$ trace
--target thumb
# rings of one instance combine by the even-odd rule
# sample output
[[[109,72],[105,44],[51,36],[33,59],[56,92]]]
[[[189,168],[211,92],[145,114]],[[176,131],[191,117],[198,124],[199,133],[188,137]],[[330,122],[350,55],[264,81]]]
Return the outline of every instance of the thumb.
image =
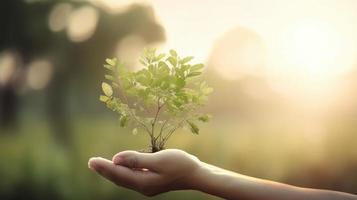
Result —
[[[152,153],[140,153],[136,151],[125,151],[118,153],[114,156],[112,160],[114,164],[119,165],[125,166],[132,169],[143,168],[148,169],[152,171],[156,171],[158,167],[158,160],[156,156]]]

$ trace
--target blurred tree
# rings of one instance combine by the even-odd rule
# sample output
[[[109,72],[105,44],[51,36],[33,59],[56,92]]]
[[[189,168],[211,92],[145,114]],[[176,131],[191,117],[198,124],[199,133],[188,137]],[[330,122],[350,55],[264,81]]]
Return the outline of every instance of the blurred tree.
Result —
[[[274,91],[269,85],[264,75],[266,66],[266,51],[264,41],[260,35],[254,31],[244,27],[237,27],[228,31],[216,40],[213,47],[207,62],[208,67],[207,76],[209,84],[216,90],[210,98],[209,111],[217,114],[222,113],[225,115],[232,115],[241,118],[258,120],[265,117],[264,113],[277,112],[282,100],[279,94]],[[217,77],[221,77],[219,80]]]
[[[44,1],[23,1],[3,0],[0,6],[0,53],[10,49],[17,52],[20,56],[20,65],[15,66],[20,69],[13,75],[16,79],[17,84],[8,84],[0,85],[0,118],[2,126],[15,125],[19,97],[15,91],[18,83],[25,79],[26,74],[29,63],[39,58],[44,58],[50,61],[53,66],[53,77],[46,90],[48,119],[52,126],[58,140],[65,144],[70,142],[70,134],[69,125],[70,117],[68,113],[68,98],[70,90],[77,90],[81,92],[78,98],[85,103],[87,99],[85,94],[95,93],[92,89],[98,87],[92,80],[96,78],[100,81],[101,68],[103,57],[114,56],[118,41],[128,35],[133,34],[139,35],[147,43],[160,41],[164,39],[164,30],[156,21],[151,7],[143,5],[132,5],[127,11],[120,13],[110,13],[86,1],[64,1],[58,0]],[[52,11],[60,4],[68,7],[72,14],[80,10],[90,10],[97,13],[97,22],[93,34],[86,38],[81,40],[71,37],[68,23],[62,30],[51,30],[49,19]],[[80,19],[80,25],[87,25],[92,20],[83,15]],[[67,18],[66,24],[71,21]],[[64,16],[58,15],[59,19]]]

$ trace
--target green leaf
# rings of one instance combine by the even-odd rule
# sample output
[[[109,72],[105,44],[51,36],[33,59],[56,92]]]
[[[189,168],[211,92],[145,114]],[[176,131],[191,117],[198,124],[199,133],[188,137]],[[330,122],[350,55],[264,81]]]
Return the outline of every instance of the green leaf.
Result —
[[[183,88],[184,87],[186,83],[184,79],[178,78],[176,81],[176,88]]]
[[[128,121],[128,117],[126,115],[122,115],[119,120],[121,128],[122,127],[128,126],[127,125]]]
[[[108,84],[104,82],[102,84],[102,89],[104,94],[109,97],[113,95],[113,91],[112,87]]]
[[[106,102],[110,99],[110,98],[106,96],[102,95],[100,95],[99,99],[101,100],[99,101]]]
[[[204,122],[208,122],[210,120],[211,116],[207,114],[205,115],[200,116],[199,115],[198,120]]]
[[[195,134],[199,134],[199,129],[197,125],[190,121],[186,120],[186,121],[189,125],[191,132]]]
[[[202,74],[202,72],[192,72],[188,74],[187,77],[192,77],[197,76]]]
[[[157,75],[163,78],[166,76],[168,76],[170,72],[170,68],[166,65],[166,63],[161,62],[159,63],[159,74]],[[160,64],[161,63],[162,63],[164,64]]]
[[[185,64],[190,61],[194,58],[193,56],[189,56],[187,57],[186,57],[181,60],[180,61],[181,64]]]
[[[146,64],[145,60],[144,60],[140,58],[139,61],[143,66],[146,66]]]
[[[166,56],[163,52],[162,54],[160,54],[157,56],[156,56],[154,60],[157,61],[159,61]]]
[[[197,65],[193,65],[191,69],[191,72],[197,71],[202,69],[204,66],[203,64],[195,64]]]
[[[169,52],[171,56],[176,57],[177,57],[177,52],[175,50],[171,49]]]
[[[155,70],[155,68],[153,64],[150,64],[148,67],[149,72],[153,74],[154,74]]]
[[[169,69],[168,65],[163,61],[159,61],[158,66],[160,68],[164,67]]]
[[[187,71],[191,66],[189,65],[181,65],[181,69],[179,69],[183,72]]]
[[[112,75],[105,75],[105,79],[112,81],[116,80],[115,79]]]
[[[117,62],[117,58],[111,58],[113,59],[108,58],[104,61],[106,61],[106,63],[112,66],[115,66]]]
[[[176,67],[177,63],[177,59],[174,57],[170,57],[166,60],[168,60],[172,66]]]
[[[112,71],[114,70],[114,67],[110,65],[106,64],[104,64],[104,68],[105,68]]]

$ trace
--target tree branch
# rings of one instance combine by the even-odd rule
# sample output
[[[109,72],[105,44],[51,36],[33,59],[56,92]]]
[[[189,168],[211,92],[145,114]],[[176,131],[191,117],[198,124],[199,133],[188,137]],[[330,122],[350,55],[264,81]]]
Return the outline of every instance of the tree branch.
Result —
[[[166,142],[175,131],[182,126],[184,122],[188,119],[188,117],[186,118],[181,121],[172,129],[167,133],[169,134],[166,134],[163,138],[160,143],[160,145],[164,145]]]
[[[167,124],[169,120],[168,119],[166,120],[165,121],[161,127],[160,130],[159,135],[155,138],[155,142],[156,141],[162,137],[162,134],[165,129],[165,127]]]
[[[120,83],[120,81],[119,79],[117,83],[120,90],[124,99],[125,103],[127,104],[129,109],[129,113],[133,119],[147,131],[151,138],[152,136],[153,138],[153,133],[151,133],[149,128],[146,125],[146,124],[138,119],[137,118],[129,106],[129,102],[127,97]]]
[[[155,126],[157,121],[159,117],[160,110],[162,109],[165,104],[166,103],[164,103],[160,105],[160,101],[161,97],[158,97],[157,102],[157,109],[154,120],[152,123],[152,130],[151,128],[152,134],[153,135],[155,142],[156,140],[154,132],[155,134]]]

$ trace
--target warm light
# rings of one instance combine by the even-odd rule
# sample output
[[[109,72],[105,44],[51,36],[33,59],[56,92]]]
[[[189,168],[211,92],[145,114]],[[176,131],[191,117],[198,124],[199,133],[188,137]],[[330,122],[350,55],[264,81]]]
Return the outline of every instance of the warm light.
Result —
[[[140,57],[145,46],[145,42],[143,38],[141,36],[135,35],[131,35],[124,37],[118,44],[116,51],[116,53],[121,62],[122,62],[127,66],[134,67],[134,68],[138,69],[143,66],[138,62],[138,58]]]
[[[88,0],[95,5],[100,7],[104,9],[108,12],[115,13],[120,13],[125,12],[134,4],[139,4],[141,5],[148,4],[149,1],[147,0]]]
[[[309,92],[312,96],[318,94],[322,88],[327,91],[332,85],[334,80],[351,70],[356,60],[357,29],[355,25],[357,21],[356,5],[337,1],[327,1],[321,0],[311,1],[307,0],[295,1],[278,0],[270,1],[253,0],[249,1],[239,1],[225,0],[217,1],[197,0],[193,1],[187,0],[176,1],[157,0],[148,2],[153,8],[158,22],[164,27],[166,40],[163,50],[174,48],[183,55],[194,55],[196,61],[205,63],[214,62],[216,69],[223,78],[234,79],[249,75],[261,77],[267,79],[273,88],[279,92],[294,93],[299,90],[303,93]],[[225,33],[238,27],[244,28],[251,31],[257,35],[256,40],[252,42],[250,38],[243,35],[236,34],[224,41]],[[90,0],[110,8],[119,7],[127,7],[129,0]],[[223,41],[220,48],[214,47],[219,41]],[[181,12],[189,9],[195,12]],[[336,10],[344,11],[336,15]],[[141,0],[133,0],[132,2],[138,2]],[[208,67],[215,67],[209,63]]]
[[[9,51],[5,51],[0,54],[0,86],[5,85],[10,81],[14,74],[16,70],[16,57],[14,53]]]
[[[353,25],[357,23],[356,5],[334,1],[326,1],[322,0],[310,1],[306,0],[298,1],[287,1],[283,0],[269,1],[254,0],[250,1],[233,1],[229,0],[213,1],[198,0],[194,1],[184,0],[178,1],[156,0],[152,2],[157,17],[164,27],[169,48],[174,48],[185,54],[192,55],[199,59],[210,59],[211,51],[217,39],[223,37],[224,33],[237,27],[244,27],[257,33],[261,38],[267,48],[266,63],[265,71],[269,79],[277,80],[289,90],[295,86],[289,83],[296,79],[297,83],[312,84],[318,79],[325,81],[349,71],[356,57],[356,38],[357,28]],[[242,63],[238,61],[234,61],[235,57],[218,51],[222,55],[232,60],[220,61],[225,63],[221,67],[221,71],[230,77],[232,73],[243,75],[247,72],[261,72],[258,67],[233,67],[232,63]],[[194,10],[194,12],[180,12],[187,9]],[[343,10],[341,14],[336,14],[336,10]]]
[[[68,26],[67,29],[67,33],[70,39],[75,42],[81,42],[86,40],[90,38],[94,33],[96,29],[98,21],[99,16],[98,11],[94,8],[90,6],[84,6],[72,12],[69,18]]]
[[[52,9],[49,18],[49,22],[48,20],[50,30],[56,32],[61,31],[65,29],[68,22],[68,19],[73,8],[72,8],[71,4],[67,3],[59,3]]]
[[[348,42],[338,31],[335,27],[321,21],[309,20],[301,20],[300,22],[290,25],[283,33],[281,40],[281,48],[279,49],[281,53],[281,64],[285,68],[290,68],[289,72],[301,76],[301,78],[319,81],[328,80],[339,75],[349,69],[353,63],[353,58],[348,57]]]
[[[233,80],[245,77],[251,75],[255,76],[264,74],[265,60],[266,53],[265,44],[260,35],[253,31],[242,27],[238,27],[227,32],[215,42],[208,62],[208,67],[214,67],[217,72],[225,78]]]
[[[29,66],[27,67],[29,68],[27,74],[27,83],[30,88],[36,90],[44,89],[48,84],[52,77],[53,71],[53,64],[46,60],[37,60],[32,62],[31,62]]]

